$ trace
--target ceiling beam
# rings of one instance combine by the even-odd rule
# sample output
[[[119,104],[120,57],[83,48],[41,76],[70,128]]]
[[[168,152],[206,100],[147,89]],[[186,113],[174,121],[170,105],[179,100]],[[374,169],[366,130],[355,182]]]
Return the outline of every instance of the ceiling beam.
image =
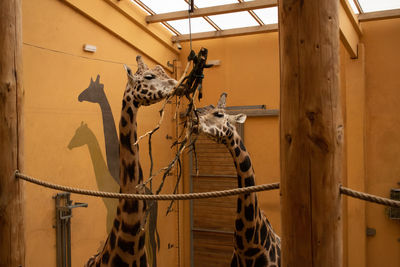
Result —
[[[230,4],[195,9],[194,12],[190,13],[190,17],[198,17],[230,13],[257,9],[273,7],[277,6],[277,0],[256,0],[254,1]],[[176,11],[178,12],[173,12],[146,16],[146,23],[153,23],[167,21],[175,20],[184,19],[188,18],[188,11]]]
[[[206,32],[191,34],[191,39],[194,40],[210,39],[215,38],[229,37],[243,35],[272,32],[278,32],[278,24],[268,24],[270,25],[255,26],[226,30]],[[172,39],[173,42],[182,42],[190,40],[190,34],[184,34],[186,35],[173,36]]]
[[[392,19],[396,18],[400,18],[400,9],[394,9],[392,10],[387,10],[383,11],[371,12],[360,14],[358,16],[358,20],[361,22],[376,20]]]

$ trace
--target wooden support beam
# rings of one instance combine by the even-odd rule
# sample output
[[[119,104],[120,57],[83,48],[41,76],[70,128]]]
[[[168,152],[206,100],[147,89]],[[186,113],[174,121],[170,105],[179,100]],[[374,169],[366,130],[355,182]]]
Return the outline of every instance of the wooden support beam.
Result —
[[[23,100],[22,77],[22,35],[21,12],[21,0],[9,0],[7,1],[0,1],[0,99],[0,191],[0,266],[25,266],[25,248],[23,215],[24,211],[23,206],[23,190],[21,182],[14,177],[14,173],[16,169],[23,170],[23,155],[22,108]]]
[[[194,12],[190,13],[190,17],[199,17],[230,13],[250,10],[257,9],[272,7],[277,6],[277,0],[256,0],[254,1],[230,4],[195,9]],[[146,16],[146,23],[153,23],[165,21],[169,21],[183,19],[188,18],[188,11],[178,11],[174,12],[152,15]]]
[[[270,25],[255,26],[226,30],[216,31],[197,33],[191,35],[192,40],[196,40],[209,39],[227,37],[254,34],[270,32],[278,32],[278,24],[268,24]],[[184,35],[174,36],[172,38],[172,42],[182,42],[191,40],[189,33]]]
[[[391,19],[400,18],[400,9],[394,9],[392,10],[387,10],[383,11],[371,12],[360,14],[358,16],[358,20],[361,22],[376,20],[380,20]]]
[[[322,0],[295,1],[291,0],[279,0],[280,31],[281,115],[280,120],[281,193],[282,235],[282,267],[294,266],[299,267],[342,267],[342,237],[341,198],[339,190],[342,160],[341,159],[343,143],[343,126],[339,93],[339,1]]]

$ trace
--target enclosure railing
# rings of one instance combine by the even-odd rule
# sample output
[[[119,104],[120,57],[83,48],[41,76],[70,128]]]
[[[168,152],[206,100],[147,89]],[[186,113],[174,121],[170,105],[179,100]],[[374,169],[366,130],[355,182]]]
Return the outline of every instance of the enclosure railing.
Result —
[[[212,198],[223,197],[241,194],[279,189],[279,183],[266,184],[234,189],[197,193],[173,194],[160,194],[156,195],[142,194],[131,194],[107,192],[83,189],[66,186],[55,184],[41,180],[35,178],[21,173],[19,171],[15,171],[15,177],[38,185],[57,190],[73,193],[92,196],[109,198],[128,199],[151,200],[161,201],[162,200],[186,200],[208,198]],[[400,201],[398,201],[361,192],[340,186],[340,193],[351,197],[387,206],[400,208]]]

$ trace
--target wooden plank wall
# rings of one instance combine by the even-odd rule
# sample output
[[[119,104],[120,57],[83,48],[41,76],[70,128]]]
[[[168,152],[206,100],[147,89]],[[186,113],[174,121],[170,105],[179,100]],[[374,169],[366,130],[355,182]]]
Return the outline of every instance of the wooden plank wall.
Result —
[[[229,197],[195,200],[193,202],[193,261],[195,267],[206,266],[229,266],[233,250],[233,237],[236,203],[236,196]],[[237,177],[236,172],[231,155],[224,145],[218,144],[204,136],[200,136],[196,144],[197,163],[198,171],[196,176],[196,163],[193,159],[193,192],[202,192],[229,189],[237,187]]]

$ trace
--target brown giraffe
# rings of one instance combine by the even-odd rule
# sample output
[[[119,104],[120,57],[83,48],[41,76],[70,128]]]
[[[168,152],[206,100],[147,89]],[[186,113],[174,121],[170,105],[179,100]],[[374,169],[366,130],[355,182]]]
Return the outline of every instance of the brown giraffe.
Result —
[[[256,193],[238,195],[237,202],[237,213],[235,222],[234,239],[234,250],[231,262],[232,267],[280,267],[280,238],[274,231],[271,225],[266,217],[259,207]],[[198,109],[198,131],[203,133],[208,137],[218,143],[225,144],[232,155],[237,172],[238,180],[238,188],[246,187],[255,185],[255,174],[252,166],[250,157],[234,125],[237,123],[243,123],[246,119],[246,114],[230,115],[225,113],[226,93],[222,93],[216,109],[213,105]]]
[[[138,145],[134,145],[137,139],[137,128],[136,117],[139,107],[143,105],[146,106],[156,103],[165,98],[172,93],[177,81],[169,77],[165,72],[162,67],[158,66],[151,70],[144,63],[139,55],[136,59],[138,68],[134,75],[130,68],[125,66],[127,72],[128,80],[122,103],[121,117],[119,126],[120,144],[119,150],[120,156],[120,169],[119,173],[120,181],[120,191],[123,193],[143,193],[135,187],[143,181],[143,175],[139,160],[139,150]],[[113,226],[101,252],[91,257],[85,266],[142,267],[148,267],[145,247],[145,232],[141,227],[147,207],[145,201],[131,200],[120,199],[119,201]]]

